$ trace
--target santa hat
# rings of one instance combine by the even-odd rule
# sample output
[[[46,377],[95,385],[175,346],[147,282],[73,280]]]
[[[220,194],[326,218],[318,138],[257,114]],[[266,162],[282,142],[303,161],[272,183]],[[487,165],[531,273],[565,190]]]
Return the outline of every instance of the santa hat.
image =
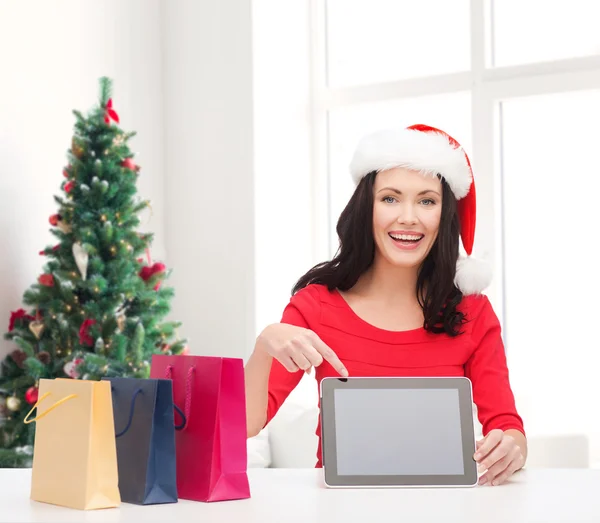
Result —
[[[379,172],[396,167],[402,167],[426,174],[441,175],[447,183],[458,201],[458,210],[460,221],[460,235],[467,257],[460,257],[457,261],[455,284],[465,295],[481,293],[491,282],[492,274],[488,264],[472,257],[476,218],[476,193],[471,165],[467,154],[456,140],[443,131],[426,125],[418,124],[404,129],[379,131],[366,136],[359,142],[350,165],[350,169],[353,181],[358,184],[363,177],[373,171]]]

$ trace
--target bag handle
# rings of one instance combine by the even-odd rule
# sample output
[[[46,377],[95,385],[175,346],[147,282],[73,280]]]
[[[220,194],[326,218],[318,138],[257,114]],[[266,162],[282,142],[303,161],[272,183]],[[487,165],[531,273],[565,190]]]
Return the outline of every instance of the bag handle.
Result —
[[[143,392],[141,388],[138,388],[134,394],[131,401],[129,417],[126,425],[124,429],[120,432],[115,434],[115,437],[118,438],[124,435],[130,428],[133,418],[135,405],[135,401],[138,395],[142,394]],[[115,388],[113,386],[111,391],[115,392]]]
[[[120,432],[115,434],[115,437],[118,438],[122,436],[130,429],[134,414],[135,402],[138,395],[143,394],[143,390],[139,387],[134,394],[131,401],[130,412],[128,420],[126,425],[124,429]],[[179,412],[183,420],[182,425],[176,425],[175,429],[179,430],[185,426],[186,422],[186,418],[183,412],[175,405],[175,409]],[[112,387],[112,391],[114,392],[116,388]]]
[[[180,416],[182,419],[182,423],[179,425],[175,425],[175,429],[177,430],[181,430],[185,427],[187,423],[187,419],[184,413],[178,406],[174,404],[174,408]]]
[[[192,378],[195,374],[196,367],[192,365],[188,370],[186,381],[185,394],[185,403],[184,407],[185,413],[182,413],[181,410],[175,404],[174,407],[183,418],[183,424],[175,427],[178,430],[182,430],[186,428],[190,418],[191,408],[191,392],[192,388],[191,384]],[[172,379],[172,375],[173,365],[168,365],[166,369],[165,374],[166,379]]]
[[[47,392],[41,396],[31,409],[25,418],[23,423],[28,424],[34,422],[41,419],[45,416],[50,412],[62,404],[71,399],[77,397],[77,394],[72,394],[65,397],[58,401],[50,407],[45,411],[33,419],[29,419],[29,418],[33,412],[43,400],[51,394],[51,392]]]

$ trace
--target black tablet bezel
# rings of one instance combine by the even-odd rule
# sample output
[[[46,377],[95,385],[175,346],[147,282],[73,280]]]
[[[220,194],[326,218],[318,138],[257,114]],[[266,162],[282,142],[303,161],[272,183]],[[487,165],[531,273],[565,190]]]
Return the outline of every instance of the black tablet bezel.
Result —
[[[477,465],[473,457],[475,450],[475,439],[473,417],[472,388],[470,380],[464,377],[452,377],[444,378],[432,377],[416,378],[379,377],[375,378],[324,378],[321,382],[320,389],[321,445],[325,483],[329,487],[463,487],[476,485],[478,480]],[[454,389],[458,391],[460,416],[461,434],[463,447],[464,475],[337,475],[337,447],[336,442],[334,393],[336,389],[391,389]]]

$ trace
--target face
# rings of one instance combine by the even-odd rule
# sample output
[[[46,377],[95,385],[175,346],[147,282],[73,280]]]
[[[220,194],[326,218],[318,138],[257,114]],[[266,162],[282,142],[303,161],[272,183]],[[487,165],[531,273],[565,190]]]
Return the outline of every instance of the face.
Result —
[[[437,237],[442,209],[442,185],[437,176],[422,174],[418,172],[399,167],[377,173],[374,186],[373,227],[377,256],[383,257],[390,264],[397,267],[419,267],[430,251]]]

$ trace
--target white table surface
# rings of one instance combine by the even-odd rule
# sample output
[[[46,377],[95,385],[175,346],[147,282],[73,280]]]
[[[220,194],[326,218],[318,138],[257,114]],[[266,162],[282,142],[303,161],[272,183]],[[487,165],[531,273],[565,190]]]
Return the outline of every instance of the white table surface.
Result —
[[[252,498],[245,500],[210,503],[202,503],[180,500],[177,504],[140,506],[123,503],[119,508],[91,511],[81,511],[36,502],[29,500],[30,469],[0,469],[0,522],[161,522],[236,523],[341,522],[345,523],[360,522],[404,522],[517,523],[558,522],[563,523],[600,522],[600,470],[584,469],[532,469],[518,472],[508,484],[495,487],[432,489],[328,489],[323,486],[322,471],[313,469],[249,469]]]

